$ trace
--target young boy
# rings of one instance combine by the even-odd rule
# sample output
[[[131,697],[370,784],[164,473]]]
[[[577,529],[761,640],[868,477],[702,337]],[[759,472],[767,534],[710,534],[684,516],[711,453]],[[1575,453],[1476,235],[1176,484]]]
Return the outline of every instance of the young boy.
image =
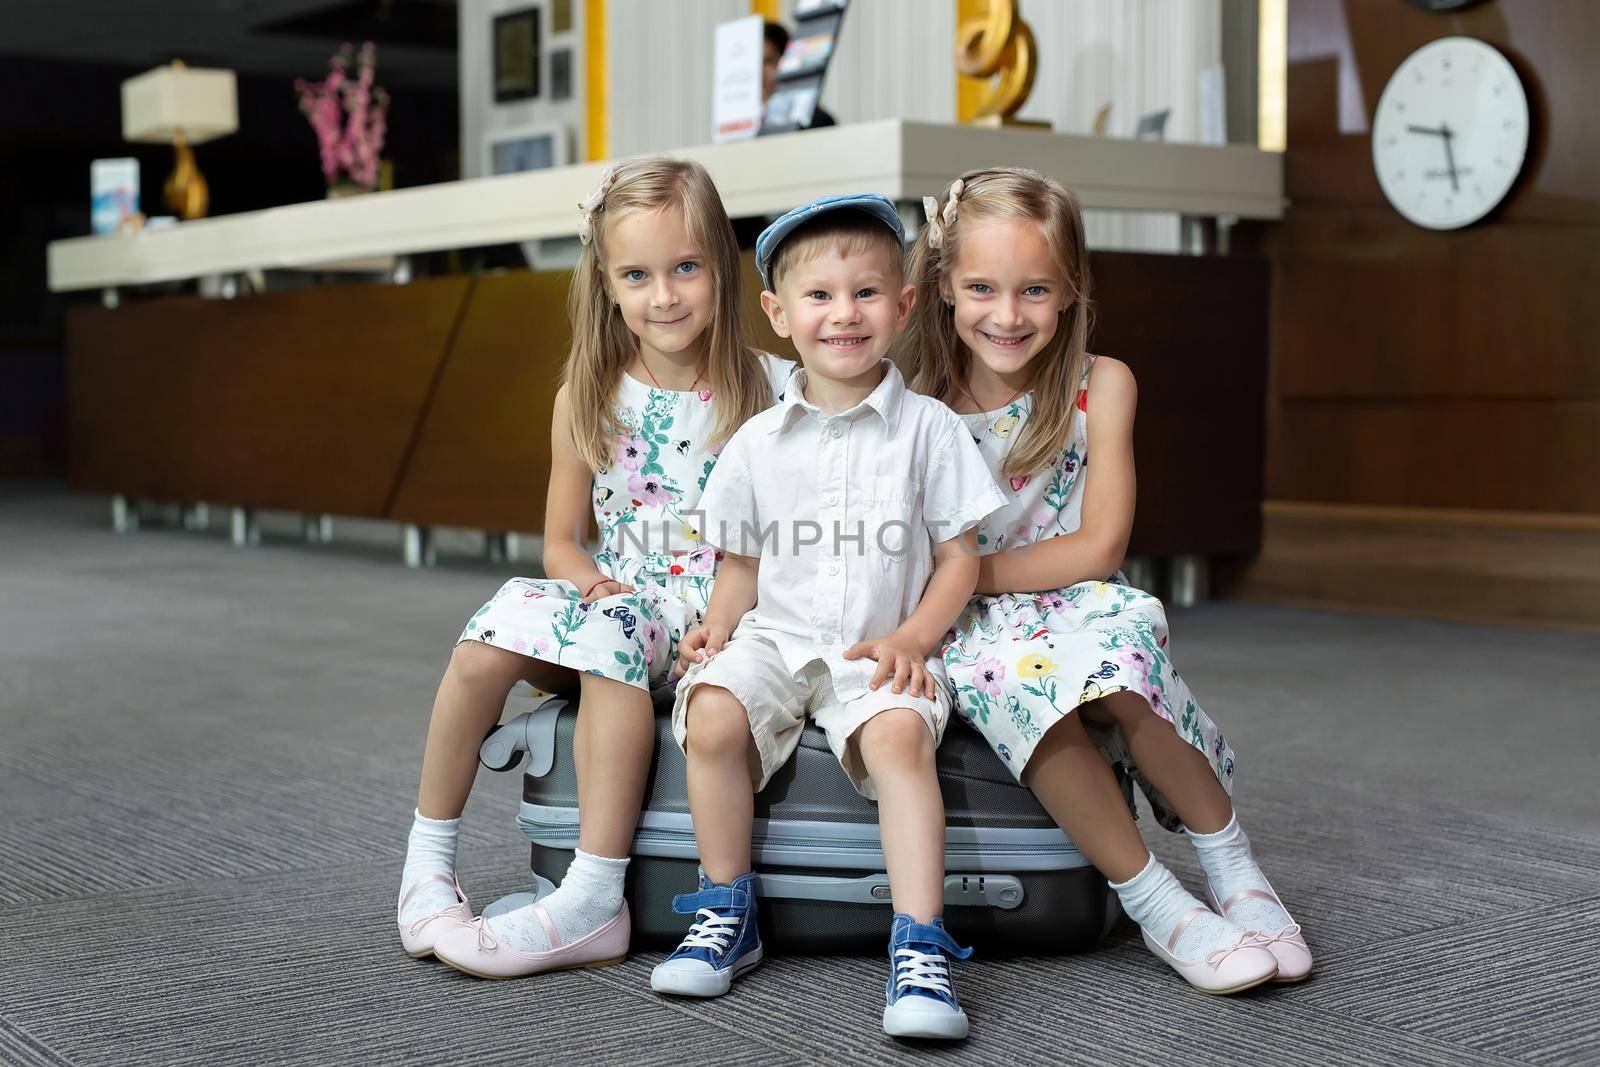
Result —
[[[700,499],[702,537],[725,554],[702,626],[683,637],[673,728],[687,759],[687,786],[703,873],[700,891],[677,898],[674,909],[697,918],[680,947],[652,972],[654,990],[688,996],[718,996],[762,958],[756,923],[758,885],[751,861],[753,797],[793,753],[808,715],[826,731],[831,747],[857,790],[879,803],[881,840],[895,909],[883,1027],[891,1036],[965,1038],[968,1024],[952,985],[948,957],[967,958],[942,925],[945,824],[933,754],[951,713],[937,645],[974,591],[978,570],[973,527],[1005,502],[963,423],[941,403],[909,392],[886,354],[910,312],[915,287],[903,284],[902,227],[892,203],[878,195],[827,197],[781,216],[757,240],[757,262],[765,287],[761,300],[776,332],[792,339],[803,362],[776,405],[747,422],[726,444]]]

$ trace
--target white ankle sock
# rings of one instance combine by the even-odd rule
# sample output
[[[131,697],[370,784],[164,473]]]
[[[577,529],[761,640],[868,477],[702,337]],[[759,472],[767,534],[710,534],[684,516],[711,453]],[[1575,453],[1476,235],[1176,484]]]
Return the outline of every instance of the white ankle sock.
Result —
[[[401,922],[412,922],[455,903],[457,899],[451,885],[437,879],[424,879],[432,873],[454,878],[458,838],[461,819],[438,820],[427,818],[416,810],[402,876],[401,897],[414,886],[420,884],[400,916]]]
[[[1224,904],[1235,894],[1246,889],[1270,891],[1266,878],[1253,858],[1248,840],[1235,815],[1224,829],[1212,834],[1189,833],[1199,861],[1207,876],[1219,904]],[[1274,934],[1292,921],[1286,911],[1273,901],[1254,897],[1246,897],[1235,904],[1229,913],[1230,921],[1243,928]]]
[[[1170,948],[1174,955],[1186,961],[1198,960],[1211,951],[1233,944],[1245,931],[1209,911],[1204,904],[1187,892],[1175,876],[1152,855],[1144,869],[1124,883],[1108,883],[1120,898],[1124,912],[1165,947],[1175,928],[1196,907],[1205,913],[1196,916],[1185,925],[1176,946]]]
[[[624,900],[624,878],[629,860],[595,856],[578,849],[560,888],[539,901],[554,925],[563,945],[569,944],[591,932],[616,915]],[[530,905],[484,920],[492,934],[515,949],[526,952],[542,952],[551,949],[543,924]]]

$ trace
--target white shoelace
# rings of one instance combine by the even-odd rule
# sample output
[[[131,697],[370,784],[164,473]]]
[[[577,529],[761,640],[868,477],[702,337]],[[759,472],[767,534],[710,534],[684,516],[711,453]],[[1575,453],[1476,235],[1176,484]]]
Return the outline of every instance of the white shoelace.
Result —
[[[679,946],[680,950],[691,948],[708,948],[720,955],[730,947],[737,935],[737,928],[742,920],[740,916],[723,916],[710,909],[702,908],[697,913],[697,919]]]
[[[910,986],[929,990],[947,998],[951,993],[948,962],[943,955],[923,953],[908,949],[900,949],[895,952],[896,984],[897,995]]]

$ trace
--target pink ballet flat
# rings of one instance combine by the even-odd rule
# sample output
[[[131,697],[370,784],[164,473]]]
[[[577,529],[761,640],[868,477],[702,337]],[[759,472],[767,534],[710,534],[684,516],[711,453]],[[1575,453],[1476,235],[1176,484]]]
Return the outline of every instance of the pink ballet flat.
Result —
[[[1278,961],[1278,973],[1274,981],[1281,983],[1293,983],[1305,980],[1311,973],[1313,960],[1301,928],[1290,916],[1290,923],[1274,933],[1256,931],[1254,944],[1270,952]],[[1267,889],[1245,889],[1233,895],[1227,902],[1219,904],[1208,879],[1205,893],[1213,911],[1225,918],[1236,904],[1245,898],[1258,898],[1272,901],[1288,915],[1288,911],[1268,882]]]
[[[553,948],[545,952],[529,953],[515,949],[496,938],[481,917],[448,932],[434,945],[434,956],[453,968],[478,977],[490,979],[506,979],[571,968],[597,968],[621,963],[626,959],[631,935],[631,921],[628,907],[625,901],[617,915],[590,933],[570,944],[562,944],[555,927],[546,910],[539,902],[529,905],[540,921]]]
[[[441,873],[433,873],[420,879],[404,892],[397,905],[397,924],[403,948],[412,958],[421,958],[433,954],[437,942],[444,934],[467,925],[473,918],[468,901],[456,880]],[[455,903],[408,923],[399,918],[413,895],[424,885],[435,880],[446,882],[453,888],[457,899]]]
[[[1173,951],[1181,933],[1190,921],[1198,915],[1207,914],[1206,909],[1194,907],[1176,926],[1166,945],[1160,943],[1141,927],[1144,942],[1151,951],[1175,970],[1192,986],[1203,993],[1221,995],[1236,993],[1252,988],[1273,979],[1278,971],[1278,964],[1272,953],[1256,944],[1257,932],[1247,930],[1232,944],[1208,953],[1199,960],[1189,961],[1177,957]]]

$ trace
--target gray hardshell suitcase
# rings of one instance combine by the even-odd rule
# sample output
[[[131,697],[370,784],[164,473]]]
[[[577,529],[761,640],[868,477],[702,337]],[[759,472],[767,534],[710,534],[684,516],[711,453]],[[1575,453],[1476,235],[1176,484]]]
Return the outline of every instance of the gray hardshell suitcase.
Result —
[[[948,730],[936,758],[946,807],[946,921],[955,936],[987,955],[1068,953],[1091,948],[1120,915],[1114,893],[1028,791],[1018,785],[981,737],[957,719]],[[820,729],[808,723],[795,756],[756,798],[753,855],[762,890],[761,932],[765,944],[780,951],[820,953],[880,951],[889,931],[889,889],[879,840],[876,806],[855,791],[839,766]],[[532,843],[531,866],[543,895],[562,880],[578,842],[577,790],[571,754],[576,708],[562,697],[549,697],[496,728],[481,746],[480,760],[493,770],[513,770],[528,755],[519,823]],[[672,896],[697,888],[697,851],[686,797],[684,757],[671,735],[668,704],[657,703],[657,752],[627,879],[635,947],[670,948],[685,934],[691,919],[671,911]],[[1131,782],[1121,782],[1131,805]]]

